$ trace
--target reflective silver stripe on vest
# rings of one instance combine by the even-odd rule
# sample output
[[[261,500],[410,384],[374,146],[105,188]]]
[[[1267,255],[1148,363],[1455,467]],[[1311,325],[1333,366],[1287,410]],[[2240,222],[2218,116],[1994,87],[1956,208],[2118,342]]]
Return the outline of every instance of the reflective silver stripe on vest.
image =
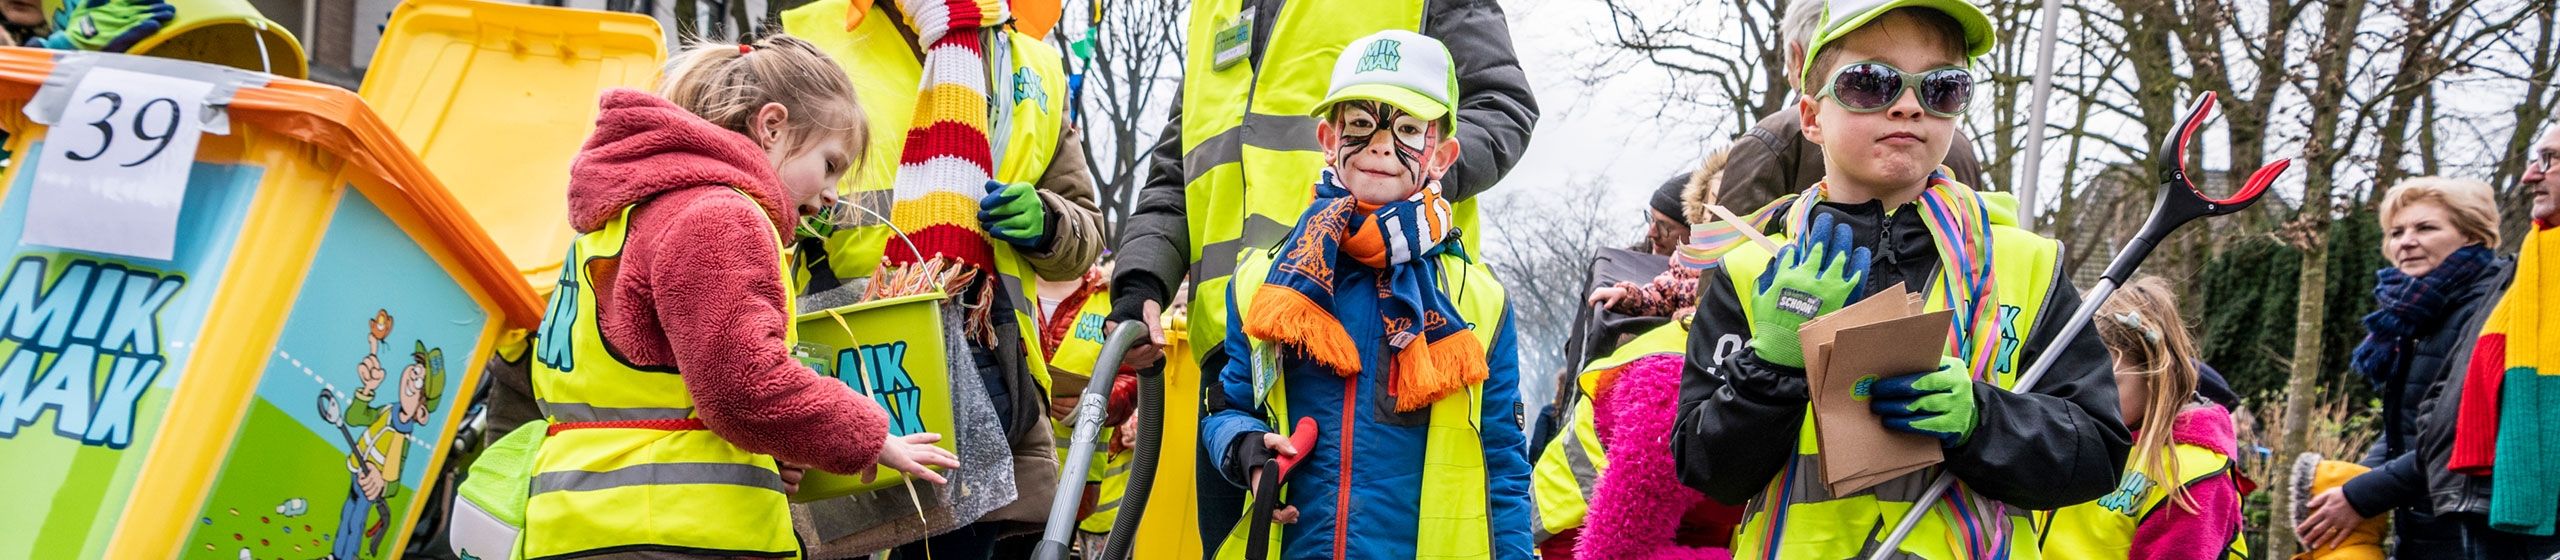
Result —
[[[1585,449],[1578,441],[1581,433],[1577,430],[1567,429],[1564,434],[1563,448],[1566,453],[1566,462],[1574,475],[1577,489],[1581,494],[1587,509],[1592,500],[1598,477],[1597,469],[1594,462]]]
[[[1798,454],[1794,460],[1797,474],[1786,491],[1793,504],[1819,503],[1843,498],[1832,494],[1820,474],[1819,455]],[[1941,469],[1929,468],[1892,479],[1852,494],[1850,496],[1871,495],[1880,500],[1904,503],[1912,502],[1926,489],[1932,476]]]
[[[1844,498],[1832,494],[1822,479],[1818,455],[1798,454],[1795,458],[1796,475],[1788,490],[1793,501],[1783,504],[1774,504],[1777,509],[1792,505],[1824,502]],[[1909,504],[1917,499],[1930,485],[1943,468],[1929,467],[1889,480],[1845,497],[1869,495],[1880,501]],[[1869,557],[1880,546],[1885,531],[1891,530],[1891,524],[1900,522],[1897,515],[1879,522],[1870,531],[1858,557]],[[2016,538],[2018,530],[2031,524],[2026,510],[2004,505],[2005,515],[2010,519],[2010,538]],[[1752,509],[1766,515],[1776,509],[1771,507],[1774,495],[1766,493],[1753,499]],[[1919,560],[1920,556],[1898,551],[1888,558],[1896,560]],[[1966,491],[1963,497],[1979,503],[1992,501]],[[1934,504],[1915,504],[1914,507],[1934,507]]]
[[[531,496],[560,491],[595,491],[634,486],[653,485],[712,484],[744,486],[782,492],[783,485],[778,472],[753,465],[733,463],[650,463],[601,472],[573,470],[537,473],[531,482]]]
[[[1243,120],[1241,128],[1247,131],[1244,140],[1247,145],[1272,151],[1317,151],[1322,148],[1317,138],[1318,119],[1307,115],[1273,115],[1248,112]]]
[[[1202,141],[1183,154],[1184,177],[1186,185],[1197,181],[1219,166],[1240,162],[1244,133],[1241,127],[1231,127]]]
[[[1239,263],[1243,249],[1249,247],[1268,247],[1276,244],[1287,235],[1292,228],[1270,217],[1256,214],[1248,214],[1245,218],[1241,238],[1205,245],[1196,257],[1189,275],[1195,283],[1232,275]]]
[[[1009,298],[1013,310],[1024,317],[1038,315],[1040,309],[1029,297],[1027,292],[1031,285],[1022,278],[1011,274],[997,272],[996,274],[1005,296]],[[1039,341],[1031,340],[1024,343],[1036,345]],[[1028,262],[1024,261],[1024,268],[1028,268]],[[1037,325],[1031,325],[1036,333]]]
[[[682,419],[691,417],[693,409],[689,408],[621,407],[600,407],[582,403],[559,403],[538,400],[536,404],[543,414],[555,422],[629,421]]]
[[[1241,162],[1242,148],[1249,145],[1261,149],[1276,151],[1320,151],[1321,146],[1316,137],[1318,120],[1307,116],[1290,116],[1247,113],[1240,126],[1231,127],[1201,141],[1183,154],[1185,184],[1197,181],[1219,166]]]

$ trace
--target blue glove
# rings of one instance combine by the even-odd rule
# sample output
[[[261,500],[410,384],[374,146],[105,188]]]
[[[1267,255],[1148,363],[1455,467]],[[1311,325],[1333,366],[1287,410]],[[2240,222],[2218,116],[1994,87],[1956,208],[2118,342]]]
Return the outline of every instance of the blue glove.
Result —
[[[1880,416],[1886,428],[1939,439],[1943,447],[1954,447],[1965,443],[1978,423],[1977,404],[1968,365],[1961,359],[1943,356],[1936,370],[1877,379],[1870,387],[1870,409]]]
[[[1873,252],[1868,248],[1854,247],[1852,229],[1846,224],[1835,225],[1830,214],[1816,215],[1810,228],[1780,249],[1758,279],[1751,303],[1751,347],[1763,361],[1798,369],[1805,366],[1798,331],[1803,323],[1837,310],[1860,297]]]
[[[1046,229],[1047,211],[1030,183],[1004,183],[990,180],[986,185],[988,192],[980,201],[981,210],[978,217],[988,235],[1019,248],[1035,249],[1046,246],[1049,234]]]
[[[176,16],[176,8],[163,0],[72,0],[69,5],[59,8],[52,14],[54,33],[43,40],[44,47],[57,50],[79,50],[118,53],[126,52],[143,40],[157,33]]]

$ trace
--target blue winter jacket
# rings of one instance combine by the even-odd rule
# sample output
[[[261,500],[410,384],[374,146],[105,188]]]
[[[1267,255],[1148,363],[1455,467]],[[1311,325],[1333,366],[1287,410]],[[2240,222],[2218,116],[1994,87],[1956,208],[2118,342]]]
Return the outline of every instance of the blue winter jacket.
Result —
[[[1285,503],[1300,510],[1297,523],[1282,526],[1282,559],[1334,558],[1338,543],[1345,559],[1414,558],[1416,545],[1416,523],[1429,410],[1397,414],[1387,390],[1386,345],[1373,291],[1364,289],[1336,290],[1332,308],[1359,347],[1363,372],[1349,379],[1295,355],[1284,359],[1287,408],[1293,416],[1314,418],[1319,436],[1309,454],[1285,479]],[[1483,384],[1482,446],[1484,450],[1493,550],[1497,559],[1533,559],[1530,466],[1521,422],[1515,337],[1507,306],[1488,355],[1489,377]],[[1245,488],[1247,468],[1230,457],[1239,442],[1258,446],[1261,434],[1273,431],[1258,415],[1260,405],[1254,398],[1248,346],[1233,287],[1228,290],[1228,335],[1219,350],[1229,356],[1210,400],[1212,413],[1203,420],[1200,442],[1229,483]],[[1346,260],[1336,271],[1334,286],[1372,286],[1377,270]],[[1346,395],[1358,398],[1357,408],[1346,407]]]

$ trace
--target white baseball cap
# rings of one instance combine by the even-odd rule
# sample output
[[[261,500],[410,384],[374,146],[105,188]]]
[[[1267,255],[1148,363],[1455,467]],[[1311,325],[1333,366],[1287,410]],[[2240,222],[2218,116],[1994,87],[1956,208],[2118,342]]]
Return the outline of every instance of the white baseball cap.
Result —
[[[1411,31],[1386,30],[1352,41],[1340,54],[1334,67],[1327,96],[1315,107],[1314,116],[1326,117],[1334,105],[1342,101],[1358,99],[1374,100],[1390,104],[1426,120],[1441,120],[1453,115],[1458,93],[1451,56],[1443,42]],[[1444,136],[1455,133],[1455,126],[1442,127]]]

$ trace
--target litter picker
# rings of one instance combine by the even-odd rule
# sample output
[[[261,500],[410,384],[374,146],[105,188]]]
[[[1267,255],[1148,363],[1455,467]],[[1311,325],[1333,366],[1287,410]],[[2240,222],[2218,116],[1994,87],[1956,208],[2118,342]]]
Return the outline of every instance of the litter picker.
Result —
[[[2140,232],[2120,251],[2053,340],[2011,390],[2022,393],[2032,390],[2055,362],[2063,346],[2076,338],[2116,288],[2126,282],[2152,250],[2178,228],[2200,218],[2232,214],[2252,206],[2264,193],[2267,187],[2289,167],[2291,160],[2279,159],[2255,171],[2236,193],[2225,199],[2208,198],[2191,180],[2183,165],[2190,140],[2210,117],[2217,98],[2208,91],[2189,112],[2175,135],[2165,138],[2153,158],[2162,179],[2158,203]],[[1955,480],[1949,473],[1941,472],[1872,554],[1869,560],[1883,560],[1895,553],[1922,516],[1927,514]]]
[[[1085,483],[1108,406],[1112,386],[1126,351],[1147,336],[1145,325],[1132,321],[1118,325],[1107,337],[1073,415],[1074,424],[1068,453],[1042,536],[1032,557],[1043,560],[1058,560],[1066,557]],[[1153,453],[1142,453],[1137,459],[1146,466],[1143,471],[1134,466],[1128,475],[1132,477],[1118,514],[1121,519],[1133,520],[1143,513],[1145,494],[1140,481],[1152,481]],[[1152,452],[1151,435],[1161,429],[1161,386],[1154,390],[1159,402],[1153,407],[1154,431],[1142,426],[1140,440],[1143,448]],[[1133,537],[1116,530],[1124,524],[1115,522],[1115,532],[1108,537],[1111,542],[1124,542]],[[1142,374],[1141,384],[1160,384],[1160,380],[1152,380]],[[1127,523],[1130,532],[1134,532],[1134,523]],[[1107,554],[1098,554],[1097,558],[1112,558]],[[1127,549],[1122,545],[1108,548]],[[1150,411],[1140,411],[1143,418]]]

